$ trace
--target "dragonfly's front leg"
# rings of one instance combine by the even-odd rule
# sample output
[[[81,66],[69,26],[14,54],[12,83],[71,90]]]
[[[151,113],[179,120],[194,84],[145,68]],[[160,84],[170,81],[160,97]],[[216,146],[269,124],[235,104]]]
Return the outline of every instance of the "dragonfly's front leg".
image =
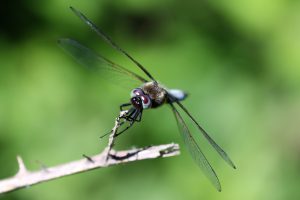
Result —
[[[114,137],[116,137],[120,135],[130,128],[134,123],[136,121],[131,120],[133,121],[130,121],[128,126],[124,129],[121,131],[117,133],[116,133]]]
[[[129,103],[124,103],[126,104],[121,104],[120,107],[120,111],[124,111],[123,108],[129,106],[133,104]]]
[[[142,116],[143,110],[141,110],[138,115],[135,121],[138,122],[140,122],[142,118]]]
[[[123,133],[127,130],[136,122],[140,122],[141,120],[142,112],[143,110],[134,109],[130,109],[132,110],[125,116],[122,118],[126,121],[122,122],[123,125],[127,120],[129,123],[129,124],[126,128],[119,132],[115,134],[115,138],[116,137]]]

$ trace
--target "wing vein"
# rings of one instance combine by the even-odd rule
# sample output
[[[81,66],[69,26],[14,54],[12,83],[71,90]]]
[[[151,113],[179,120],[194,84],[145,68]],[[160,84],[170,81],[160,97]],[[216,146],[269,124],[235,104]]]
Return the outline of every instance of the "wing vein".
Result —
[[[212,139],[209,135],[200,125],[182,104],[178,101],[175,102],[181,107],[181,108],[190,118],[196,125],[197,127],[203,135],[213,147],[223,159],[226,163],[228,163],[232,168],[236,169],[236,167],[235,165],[226,152]]]
[[[193,137],[192,136],[186,124],[180,114],[172,103],[170,103],[172,109],[176,119],[182,137],[189,151],[193,158],[204,173],[209,179],[218,191],[221,191],[221,185],[218,178],[216,173],[205,156]]]
[[[72,39],[64,38],[58,40],[59,45],[72,56],[81,64],[91,69],[99,69],[97,70],[106,69],[116,72],[120,74],[126,75],[136,80],[138,80],[142,82],[148,82],[144,78],[117,64],[113,62],[99,54],[98,54],[87,47]],[[105,69],[104,63],[107,67]]]
[[[155,80],[149,72],[137,61],[124,50],[118,46],[115,42],[113,42],[111,38],[107,35],[98,27],[83,14],[79,11],[74,8],[75,7],[70,7],[71,10],[86,24],[94,31],[95,31],[98,36],[100,36],[100,37],[114,48],[123,54],[127,57],[141,69],[151,80],[155,81]]]

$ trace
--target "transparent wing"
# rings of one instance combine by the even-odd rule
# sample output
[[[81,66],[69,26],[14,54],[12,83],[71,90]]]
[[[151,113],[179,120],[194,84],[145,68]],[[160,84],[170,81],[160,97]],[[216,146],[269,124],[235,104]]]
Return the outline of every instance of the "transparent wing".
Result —
[[[192,136],[188,128],[183,119],[179,113],[176,109],[174,105],[170,103],[171,106],[174,114],[176,118],[179,129],[180,129],[181,135],[189,151],[193,158],[203,171],[205,174],[216,188],[219,191],[221,191],[221,186],[218,178],[217,175],[213,169],[203,153],[198,145]]]
[[[114,48],[123,54],[127,57],[141,69],[151,80],[155,81],[155,80],[149,72],[137,61],[124,50],[118,46],[115,42],[113,42],[111,38],[108,36],[98,27],[83,14],[79,11],[72,7],[69,8],[86,24],[94,31],[96,32],[99,37],[100,35],[100,37]]]
[[[199,124],[191,115],[185,107],[178,101],[175,102],[182,108],[182,109],[190,118],[196,125],[197,127],[203,135],[213,147],[223,159],[224,160],[233,168],[236,169],[236,167],[232,160],[230,158],[224,150],[212,139],[209,135]]]
[[[129,78],[133,80],[137,83],[135,84],[139,84],[142,82],[148,82],[144,78],[117,64],[105,58],[99,54],[96,53],[90,49],[76,41],[71,39],[59,39],[58,41],[59,45],[78,61],[79,63],[92,70],[100,71],[102,73],[106,73],[106,76],[110,73],[114,75],[112,76],[116,76],[120,75],[126,78],[131,77]]]

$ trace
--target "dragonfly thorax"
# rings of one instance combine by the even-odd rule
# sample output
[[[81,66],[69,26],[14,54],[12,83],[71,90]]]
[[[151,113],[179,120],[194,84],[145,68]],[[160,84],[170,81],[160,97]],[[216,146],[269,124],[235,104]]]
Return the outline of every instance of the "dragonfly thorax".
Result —
[[[143,84],[141,88],[145,94],[149,96],[152,104],[151,107],[151,108],[155,108],[160,106],[164,104],[166,102],[167,96],[167,92],[160,84],[155,81],[151,81],[153,82],[148,82]]]

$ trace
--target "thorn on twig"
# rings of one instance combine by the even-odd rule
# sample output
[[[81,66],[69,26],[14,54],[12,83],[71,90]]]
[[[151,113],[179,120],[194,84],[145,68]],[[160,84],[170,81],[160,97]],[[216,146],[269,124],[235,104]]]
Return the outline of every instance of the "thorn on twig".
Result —
[[[178,155],[179,153],[179,147],[178,145],[173,143],[173,146],[170,146],[170,147],[163,150],[159,151],[160,155],[160,157],[165,157],[166,154],[169,158],[169,156]]]
[[[90,157],[84,154],[83,153],[83,157],[87,159],[89,162],[94,163],[94,160]]]
[[[17,173],[18,176],[21,175],[27,174],[28,172],[28,170],[27,170],[25,165],[21,157],[19,156],[17,156],[17,160],[19,169]]]

